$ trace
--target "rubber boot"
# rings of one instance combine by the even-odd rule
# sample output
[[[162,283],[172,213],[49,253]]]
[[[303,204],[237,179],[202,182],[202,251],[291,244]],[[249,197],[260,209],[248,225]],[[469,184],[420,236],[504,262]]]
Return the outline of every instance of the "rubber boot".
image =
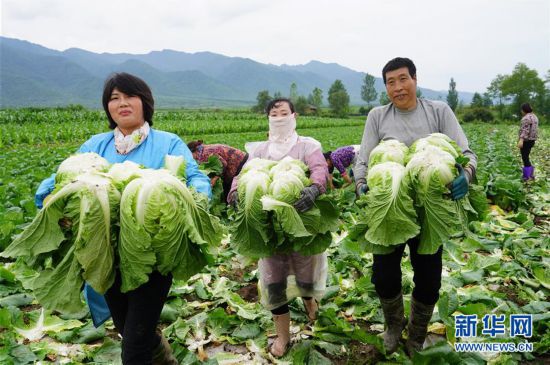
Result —
[[[535,178],[534,173],[534,166],[529,166],[528,168],[527,166],[528,172],[528,180],[533,180]]]
[[[306,312],[307,315],[311,323],[317,319],[318,305],[317,301],[314,297],[310,299],[302,299]]]
[[[522,172],[523,173],[522,176],[522,180],[527,181],[529,178],[529,171],[530,173],[529,167],[523,167]]]
[[[161,340],[159,344],[153,351],[153,355],[152,364],[155,365],[178,365],[179,363],[173,354],[171,347],[166,338],[158,331],[157,332],[160,336]]]
[[[404,313],[403,298],[401,291],[396,297],[389,299],[380,298],[380,300],[384,316],[386,326],[386,330],[383,335],[385,349],[387,354],[393,353],[397,349],[401,336],[403,330],[407,323]]]
[[[290,340],[290,313],[289,312],[279,315],[273,315],[273,318],[275,326],[277,337],[269,348],[271,354],[276,357],[282,357],[286,352],[289,346]]]
[[[420,302],[413,297],[412,296],[411,305],[411,311],[408,326],[408,338],[406,344],[407,353],[411,356],[417,351],[421,351],[427,334],[427,329],[432,316],[435,305],[427,305]]]

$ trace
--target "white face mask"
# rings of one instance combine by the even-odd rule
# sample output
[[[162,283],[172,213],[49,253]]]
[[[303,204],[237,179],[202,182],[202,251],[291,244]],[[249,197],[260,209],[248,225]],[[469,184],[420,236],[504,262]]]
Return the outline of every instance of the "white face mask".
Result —
[[[295,113],[289,115],[281,117],[273,117],[269,116],[269,141],[276,143],[285,143],[295,134],[296,124]]]
[[[296,121],[294,113],[287,116],[279,117],[269,117],[269,143],[268,154],[270,159],[279,160],[285,157],[296,144],[298,140],[298,136],[295,130],[296,128]]]

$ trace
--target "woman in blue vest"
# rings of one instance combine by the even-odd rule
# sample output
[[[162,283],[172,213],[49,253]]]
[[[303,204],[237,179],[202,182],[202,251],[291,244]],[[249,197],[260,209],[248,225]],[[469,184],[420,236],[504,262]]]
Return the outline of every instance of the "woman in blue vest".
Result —
[[[93,136],[80,147],[78,153],[95,152],[111,163],[131,161],[149,168],[157,169],[163,167],[165,155],[182,155],[186,161],[187,184],[194,187],[197,191],[211,197],[210,180],[198,170],[198,166],[186,144],[176,135],[151,128],[153,124],[154,100],[150,89],[146,83],[138,77],[125,73],[115,73],[106,80],[103,92],[102,102],[111,131]],[[178,364],[167,341],[156,329],[164,303],[167,297],[172,281],[172,275],[162,275],[156,270],[149,275],[149,281],[134,290],[124,293],[120,291],[121,281],[120,272],[117,268],[115,281],[112,287],[107,290],[104,297],[93,291],[91,287],[85,285],[85,297],[91,312],[94,325],[98,326],[111,316],[117,330],[122,337],[122,360],[124,364]],[[38,207],[42,206],[44,198],[54,189],[54,174],[39,185],[35,199]]]

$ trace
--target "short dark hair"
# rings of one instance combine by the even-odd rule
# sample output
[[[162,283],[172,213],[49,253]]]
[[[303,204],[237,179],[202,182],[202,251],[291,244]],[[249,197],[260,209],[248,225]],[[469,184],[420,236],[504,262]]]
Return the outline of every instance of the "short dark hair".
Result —
[[[119,73],[113,73],[105,80],[102,99],[103,107],[109,121],[109,129],[114,129],[118,126],[109,113],[108,106],[112,93],[115,88],[127,95],[140,97],[142,102],[144,119],[152,126],[153,124],[154,102],[151,90],[147,84],[143,80],[136,76],[123,72]]]
[[[325,159],[326,160],[327,160],[331,159],[331,155],[332,151],[326,151],[328,152],[324,152],[323,155]]]
[[[189,148],[192,153],[196,151],[200,145],[201,146],[203,143],[203,141],[201,140],[195,140],[197,141],[192,141],[187,143],[188,148]]]
[[[410,76],[414,78],[416,77],[416,68],[412,60],[405,58],[398,57],[389,61],[384,67],[382,71],[383,81],[386,85],[386,73],[403,67],[407,67],[409,72]]]
[[[280,103],[284,102],[288,103],[289,106],[292,113],[294,113],[295,109],[293,104],[291,100],[287,98],[277,98],[272,100],[266,105],[265,112],[268,116],[269,114],[269,113],[273,108],[278,107]]]
[[[522,111],[526,112],[524,113],[529,113],[533,112],[532,108],[529,103],[523,103],[521,106]]]

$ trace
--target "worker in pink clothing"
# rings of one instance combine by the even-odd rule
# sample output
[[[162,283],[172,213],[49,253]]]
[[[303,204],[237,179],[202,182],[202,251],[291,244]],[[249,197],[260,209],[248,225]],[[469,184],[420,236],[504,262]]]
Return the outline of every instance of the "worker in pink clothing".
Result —
[[[262,305],[272,312],[277,336],[268,350],[276,357],[281,357],[286,353],[290,342],[290,315],[288,302],[297,297],[301,297],[310,320],[315,320],[318,308],[318,302],[324,294],[328,267],[326,252],[309,256],[294,252],[292,253],[277,253],[272,256],[260,259],[258,265]],[[304,162],[308,167],[312,184],[304,188],[299,199],[294,205],[299,212],[304,212],[312,208],[317,197],[325,192],[328,169],[327,164],[322,152],[321,144],[313,138],[299,136],[296,132],[296,114],[291,100],[280,98],[271,101],[266,108],[269,121],[269,136],[267,141],[259,143],[250,153],[248,161],[259,158],[278,161],[286,157],[290,157]],[[228,196],[228,203],[236,205],[237,196],[238,177],[233,180],[232,188]]]

